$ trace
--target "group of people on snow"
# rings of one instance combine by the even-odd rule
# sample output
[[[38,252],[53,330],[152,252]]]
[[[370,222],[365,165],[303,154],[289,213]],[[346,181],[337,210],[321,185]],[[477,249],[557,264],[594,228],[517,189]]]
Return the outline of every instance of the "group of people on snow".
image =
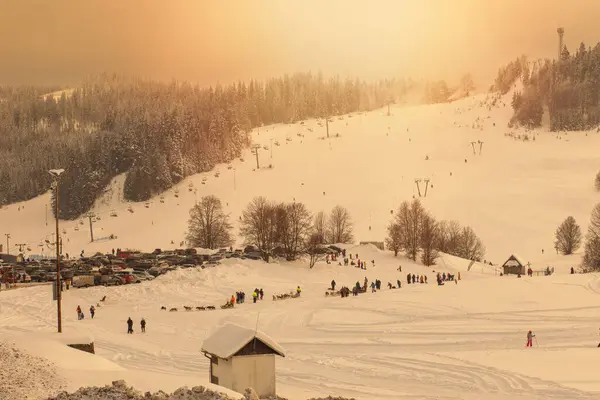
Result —
[[[77,314],[77,318],[78,320],[82,320],[86,317],[85,316],[80,306],[78,305],[76,309]],[[96,308],[92,305],[89,310],[91,318],[92,319],[94,318],[96,309],[94,309]]]
[[[427,281],[427,276],[425,275],[417,275],[409,273],[407,275],[407,283],[410,284],[421,283],[421,284],[425,283],[426,285]]]
[[[127,321],[128,331],[127,329],[127,334],[132,334],[134,333],[133,328],[133,321],[130,316]],[[141,332],[144,333],[146,332],[146,322],[144,318],[142,317],[140,324]]]

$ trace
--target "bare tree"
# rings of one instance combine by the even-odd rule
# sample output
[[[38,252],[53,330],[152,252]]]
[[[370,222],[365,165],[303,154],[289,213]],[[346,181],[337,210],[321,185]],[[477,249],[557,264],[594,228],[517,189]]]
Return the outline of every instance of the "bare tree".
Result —
[[[456,221],[444,221],[439,222],[438,227],[438,236],[436,246],[437,250],[441,252],[453,255],[458,255],[458,249],[460,241],[462,230],[460,224]]]
[[[324,242],[326,237],[327,221],[327,217],[325,213],[326,212],[320,211],[315,215],[314,224],[314,232],[318,234],[322,239]]]
[[[421,243],[422,216],[427,213],[418,199],[416,199],[411,203],[403,202],[396,213],[393,221],[388,228],[388,246],[391,244],[399,250],[404,250],[409,258],[416,261]],[[394,237],[391,236],[393,233]]]
[[[423,218],[427,213],[423,207],[419,199],[415,199],[411,204],[410,209],[410,228],[409,233],[408,240],[410,251],[411,258],[416,261],[416,257],[420,246],[421,246],[421,238],[422,222]]]
[[[354,241],[353,232],[353,226],[349,211],[345,208],[338,205],[332,209],[328,222],[328,227],[327,231],[329,238],[329,243],[350,243]]]
[[[281,214],[283,214],[279,219],[280,232],[278,238],[285,252],[287,260],[295,260],[298,255],[304,251],[312,231],[312,216],[303,203],[291,203],[284,205],[281,209]]]
[[[326,258],[328,251],[322,244],[324,240],[319,233],[313,233],[310,237],[307,245],[306,252],[309,257],[309,267],[312,269],[317,262],[322,260]]]
[[[213,195],[209,195],[202,198],[200,202],[193,207],[190,211],[190,218],[188,222],[188,231],[186,237],[187,241],[194,247],[200,247],[208,249],[214,249],[229,246],[234,243],[231,233],[232,226],[229,222],[229,214],[224,214],[220,199]]]
[[[278,227],[278,218],[282,217],[277,211],[278,205],[274,204],[263,197],[255,197],[243,212],[240,227],[240,234],[244,239],[246,244],[254,245],[258,247],[262,253],[264,260],[268,262],[271,252],[277,241]]]
[[[438,225],[434,218],[427,213],[424,213],[421,217],[421,226],[420,230],[421,248],[422,249],[421,258],[423,265],[428,266],[435,265],[435,261],[439,256],[436,246],[439,234]]]
[[[600,271],[600,202],[593,209],[586,237],[585,250],[581,268],[586,272]]]
[[[388,237],[385,239],[386,247],[394,252],[394,256],[397,256],[399,252],[403,249],[403,240],[401,227],[395,221],[391,221],[387,228],[388,233]]]
[[[572,216],[568,216],[557,229],[555,233],[555,247],[564,255],[569,255],[578,250],[580,247],[582,240],[582,235],[580,227]]]
[[[459,241],[458,250],[456,256],[467,259],[472,260],[479,261],[484,258],[485,252],[485,247],[481,241],[477,236],[472,228],[467,226],[462,229],[461,234]]]

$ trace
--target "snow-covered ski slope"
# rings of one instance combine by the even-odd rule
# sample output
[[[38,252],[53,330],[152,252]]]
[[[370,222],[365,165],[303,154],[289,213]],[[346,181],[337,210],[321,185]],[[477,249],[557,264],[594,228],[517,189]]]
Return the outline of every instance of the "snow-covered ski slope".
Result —
[[[423,204],[439,219],[455,219],[474,228],[487,247],[486,259],[500,264],[513,252],[532,262],[544,263],[541,250],[553,254],[553,234],[560,221],[572,214],[583,228],[587,226],[591,209],[600,197],[593,187],[593,179],[600,166],[597,150],[600,146],[600,134],[579,132],[559,135],[541,131],[534,141],[520,141],[504,135],[511,132],[519,134],[525,131],[506,128],[511,112],[510,106],[488,109],[484,104],[485,94],[449,104],[392,108],[392,116],[388,117],[385,109],[334,119],[330,126],[331,140],[318,140],[326,134],[314,119],[300,123],[264,127],[253,132],[254,142],[270,148],[259,152],[260,167],[273,166],[255,171],[256,159],[248,150],[243,161],[235,160],[230,167],[220,164],[214,171],[189,177],[173,188],[149,203],[122,202],[124,175],[115,178],[104,197],[98,200],[94,209],[101,219],[93,224],[96,239],[115,234],[116,240],[90,242],[88,219],[61,223],[64,250],[70,254],[89,253],[120,247],[146,249],[178,247],[185,236],[190,209],[196,200],[207,194],[218,195],[236,225],[243,209],[253,197],[261,195],[280,201],[303,201],[313,212],[328,211],[338,203],[348,208],[354,220],[356,239],[360,241],[383,240],[392,211],[402,202],[418,195],[415,179],[430,179],[430,186]],[[49,248],[38,246],[46,239],[52,240],[54,224],[49,205],[50,194],[0,209],[0,232],[12,234],[12,243],[27,243],[34,253],[50,253]],[[481,156],[476,142],[474,156],[470,142],[483,141]],[[109,216],[113,209],[118,217]]]
[[[593,189],[593,178],[599,168],[600,133],[555,134],[539,130],[535,141],[518,141],[504,134],[525,134],[524,130],[506,128],[511,106],[487,109],[481,96],[441,105],[393,108],[391,117],[384,110],[332,119],[330,140],[319,140],[326,132],[316,121],[262,128],[253,132],[255,142],[270,148],[259,152],[261,167],[272,163],[274,168],[255,171],[255,156],[244,154],[245,161],[219,166],[220,176],[214,178],[214,172],[190,177],[176,188],[153,200],[150,205],[121,203],[123,176],[116,178],[103,199],[99,199],[94,210],[102,219],[94,224],[96,238],[116,234],[119,239],[89,243],[88,223],[60,222],[66,231],[63,247],[72,254],[131,247],[145,249],[176,247],[183,239],[190,206],[205,193],[219,195],[235,222],[253,196],[262,195],[274,200],[305,202],[312,211],[329,210],[337,203],[347,207],[353,216],[358,241],[383,240],[391,209],[418,194],[414,179],[430,178],[432,184],[423,203],[439,219],[455,219],[474,228],[489,250],[485,258],[501,265],[513,252],[531,262],[535,270],[553,265],[558,273],[550,277],[498,277],[492,268],[476,264],[467,272],[469,261],[444,255],[433,268],[426,268],[370,246],[350,246],[349,251],[377,264],[367,271],[320,263],[311,271],[305,262],[273,264],[247,260],[228,260],[214,269],[177,271],[150,282],[127,287],[72,290],[64,295],[64,331],[94,336],[98,355],[107,362],[86,364],[89,369],[78,371],[70,366],[57,366],[71,388],[123,378],[141,390],[174,390],[177,386],[207,384],[209,363],[199,352],[203,339],[220,323],[231,322],[254,327],[258,318],[260,328],[286,348],[287,358],[277,360],[277,381],[279,394],[296,400],[315,395],[342,395],[365,399],[592,399],[600,397],[600,378],[596,372],[600,279],[597,274],[568,276],[569,267],[578,265],[581,255],[562,257],[553,253],[553,231],[566,216],[573,215],[585,231],[591,210],[600,197]],[[15,340],[24,348],[27,341],[51,340],[56,320],[49,286],[0,292],[0,337]],[[44,216],[49,195],[0,209],[0,233],[11,233],[13,243],[28,243],[34,252],[42,239],[52,240],[53,220]],[[324,297],[324,292],[334,278],[340,287],[366,278],[382,280],[384,290],[346,299]],[[265,300],[256,305],[248,303],[227,311],[217,307],[239,289],[249,294],[256,287],[265,289]],[[93,320],[76,321],[75,309],[79,305],[86,310],[106,294],[107,299]],[[433,271],[461,271],[462,282],[436,286]],[[303,287],[302,298],[272,302],[271,294],[292,291],[298,284]],[[406,273],[428,274],[429,285],[405,285]],[[182,312],[183,306],[216,305],[216,312]],[[539,347],[524,350],[527,330],[536,331]],[[58,347],[37,345],[28,350],[43,357],[47,348],[57,360]],[[136,335],[125,335],[128,316],[135,320]],[[482,155],[473,155],[471,142],[483,141]],[[142,316],[149,322],[145,337],[137,332]],[[403,289],[387,290],[386,284],[402,279]],[[176,314],[159,310],[161,306],[180,308]],[[64,348],[62,358],[76,357],[73,350]],[[119,217],[109,217],[113,209]]]

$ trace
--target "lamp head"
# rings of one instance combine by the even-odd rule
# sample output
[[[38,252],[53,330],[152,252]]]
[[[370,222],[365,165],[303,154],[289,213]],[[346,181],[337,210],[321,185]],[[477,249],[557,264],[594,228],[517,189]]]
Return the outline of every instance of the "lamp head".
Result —
[[[64,174],[64,169],[53,169],[48,171],[54,178],[58,178],[63,172]]]

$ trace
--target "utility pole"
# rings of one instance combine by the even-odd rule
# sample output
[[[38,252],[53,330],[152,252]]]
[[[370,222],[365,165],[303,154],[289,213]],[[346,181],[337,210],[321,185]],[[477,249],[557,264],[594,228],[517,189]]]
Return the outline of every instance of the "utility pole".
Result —
[[[430,180],[431,179],[424,179],[424,181],[426,184],[424,197],[428,196],[427,195],[427,192]]]
[[[329,138],[329,130],[328,123],[329,117],[326,117],[326,128],[327,138]]]
[[[415,182],[417,186],[419,197],[421,197],[420,187],[419,183],[421,182],[421,179],[415,179]]]
[[[26,243],[19,243],[21,244],[16,244],[14,245],[19,247],[19,253],[22,253],[23,251],[23,247],[27,245]]]
[[[271,137],[270,142],[270,159],[274,158],[272,157],[273,151],[273,140]]]
[[[91,242],[94,242],[93,229],[93,223],[92,218],[96,217],[95,216],[95,214],[90,212],[87,213],[83,216],[86,217],[89,219],[90,233],[91,238]]]
[[[474,156],[475,154],[476,156],[475,148],[474,146],[476,142],[472,141],[473,142],[470,142],[472,146]]]
[[[48,224],[48,220],[47,209],[48,204],[45,204],[45,223],[46,227]]]
[[[6,252],[6,254],[10,255],[9,241],[11,237],[10,234],[5,234],[6,238],[7,247]]]
[[[255,144],[252,148],[253,148],[256,158],[257,167],[255,168],[259,169],[260,168],[259,163],[259,152],[260,146],[259,144]]]
[[[483,143],[483,141],[478,141],[479,145],[479,155],[481,155]]]
[[[60,242],[61,244],[59,229],[59,177],[65,171],[61,169],[56,170],[50,170],[49,173],[54,177],[55,203],[56,232],[56,271],[57,275],[56,279],[57,319],[57,325],[58,333],[62,333],[62,317],[61,304],[62,296],[61,287],[60,250]]]

